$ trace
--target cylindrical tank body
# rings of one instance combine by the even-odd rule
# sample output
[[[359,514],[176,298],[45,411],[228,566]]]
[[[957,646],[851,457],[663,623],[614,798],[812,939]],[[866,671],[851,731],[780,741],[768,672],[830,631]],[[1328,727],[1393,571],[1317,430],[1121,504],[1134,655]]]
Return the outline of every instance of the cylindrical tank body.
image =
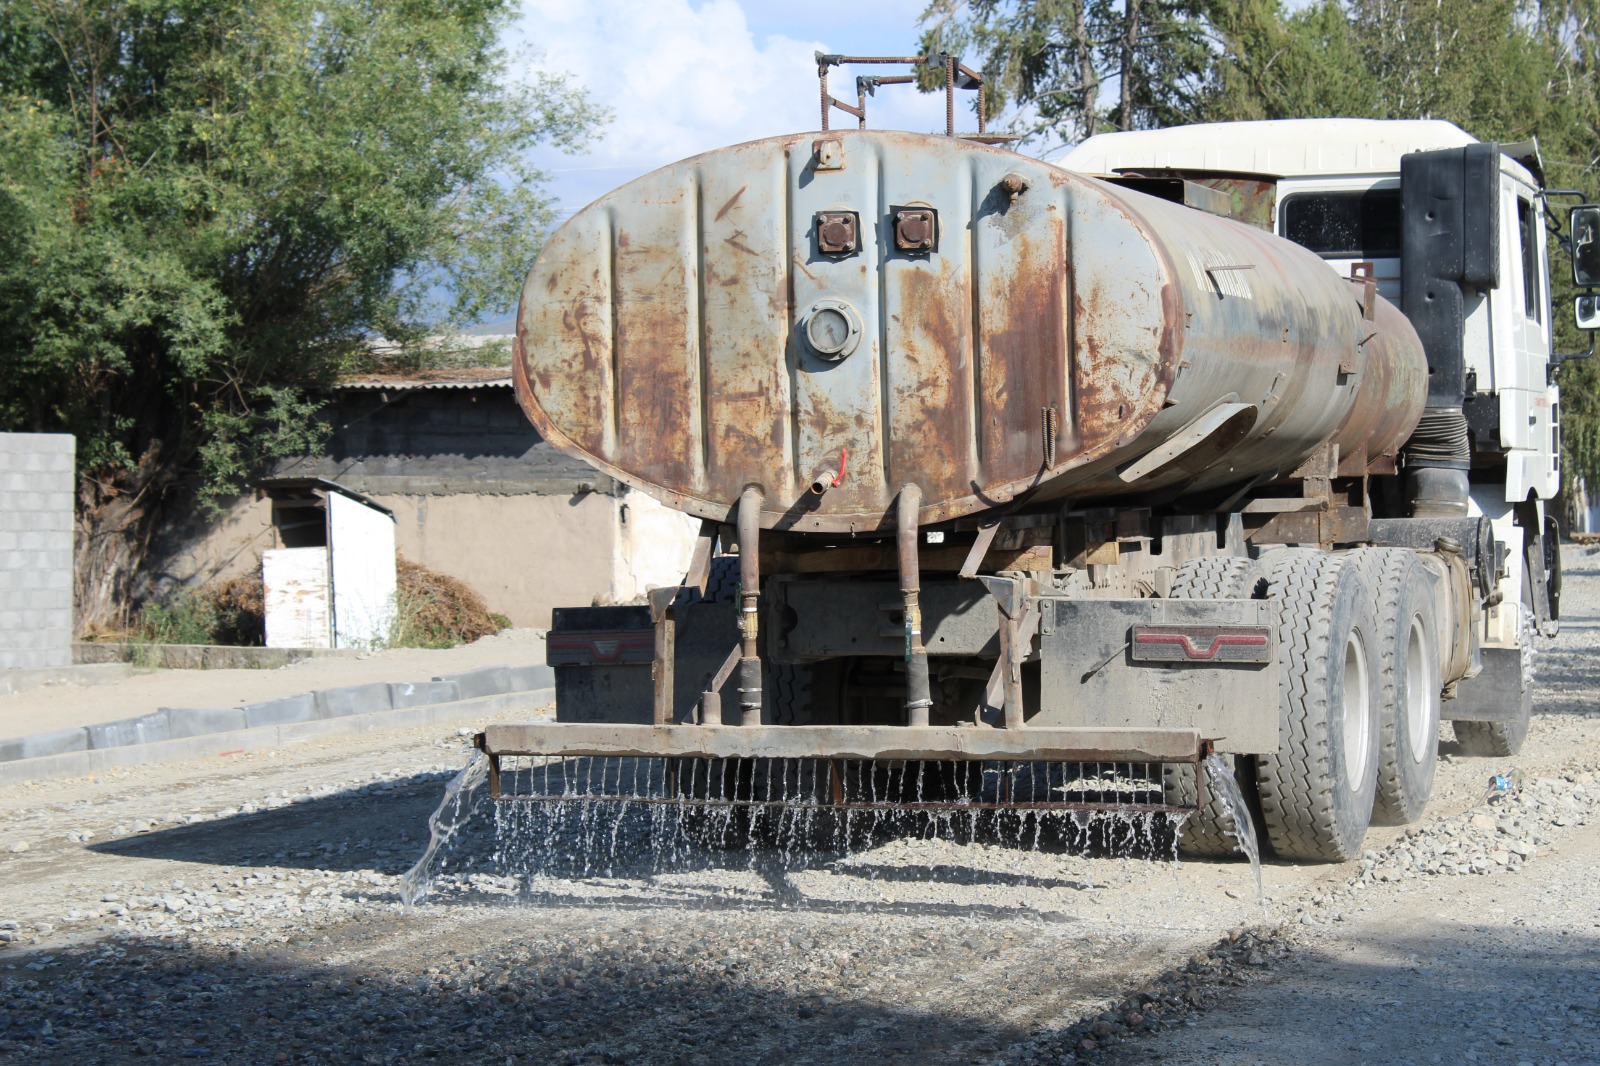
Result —
[[[519,399],[550,441],[682,511],[726,521],[747,486],[761,489],[763,527],[836,533],[892,529],[894,497],[908,483],[921,489],[921,523],[930,524],[1006,504],[1028,491],[1032,500],[1110,498],[1178,484],[1199,490],[1293,469],[1324,441],[1336,441],[1343,456],[1393,454],[1420,417],[1427,380],[1421,345],[1403,316],[1296,245],[1247,226],[973,142],[903,133],[843,131],[771,138],[706,153],[633,181],[581,211],[553,236],[528,277],[519,313],[515,370]]]

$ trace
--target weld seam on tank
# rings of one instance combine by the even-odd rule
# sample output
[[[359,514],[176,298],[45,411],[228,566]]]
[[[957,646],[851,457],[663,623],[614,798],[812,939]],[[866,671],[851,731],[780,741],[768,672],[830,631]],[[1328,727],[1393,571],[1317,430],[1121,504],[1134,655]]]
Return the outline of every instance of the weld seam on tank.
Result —
[[[707,315],[705,250],[699,235],[705,233],[703,174],[697,167],[694,173],[694,194],[695,236],[694,245],[695,292],[691,301],[696,318],[695,333],[697,348],[697,411],[699,423],[699,455],[701,484],[709,486],[713,464],[712,428],[710,328]]]

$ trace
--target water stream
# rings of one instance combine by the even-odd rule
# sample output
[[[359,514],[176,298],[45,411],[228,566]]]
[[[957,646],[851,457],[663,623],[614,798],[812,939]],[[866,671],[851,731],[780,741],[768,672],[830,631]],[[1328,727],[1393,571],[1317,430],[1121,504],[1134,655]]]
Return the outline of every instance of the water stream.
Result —
[[[1176,861],[1177,819],[1153,807],[1160,799],[1160,778],[1133,764],[874,764],[865,760],[839,760],[833,769],[820,760],[669,760],[614,757],[508,758],[501,762],[502,800],[492,806],[492,853],[469,847],[464,866],[487,858],[506,890],[528,901],[644,890],[658,898],[702,898],[717,883],[699,875],[706,871],[744,869],[781,888],[790,873],[821,868],[855,868],[876,879],[868,852],[895,839],[945,840],[960,844],[989,844],[1025,852]],[[428,822],[431,837],[423,855],[402,878],[399,896],[407,911],[448,882],[441,879],[447,855],[454,855],[480,798],[488,761],[480,753],[450,783]],[[834,808],[836,787],[852,805]]]
[[[1264,920],[1269,917],[1262,879],[1259,843],[1248,807],[1230,766],[1219,755],[1211,754],[1204,760],[1209,788],[1220,798],[1232,821],[1237,845],[1250,861]]]
[[[421,857],[401,878],[399,892],[403,907],[408,912],[427,895],[431,886],[432,868],[437,853],[471,817],[473,795],[487,778],[488,760],[482,752],[476,752],[466,766],[449,782],[439,806],[428,819],[430,840]]]

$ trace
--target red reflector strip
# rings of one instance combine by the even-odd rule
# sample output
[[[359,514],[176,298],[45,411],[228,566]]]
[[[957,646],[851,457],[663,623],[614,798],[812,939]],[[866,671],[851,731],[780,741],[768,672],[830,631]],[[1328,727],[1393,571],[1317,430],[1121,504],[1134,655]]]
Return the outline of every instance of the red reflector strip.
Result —
[[[1132,637],[1132,657],[1137,661],[1155,661],[1234,662],[1263,663],[1271,660],[1271,644],[1269,632],[1265,627],[1223,626],[1134,626]]]
[[[650,662],[654,655],[654,635],[652,630],[608,630],[551,632],[546,637],[546,660],[548,665],[589,665]]]

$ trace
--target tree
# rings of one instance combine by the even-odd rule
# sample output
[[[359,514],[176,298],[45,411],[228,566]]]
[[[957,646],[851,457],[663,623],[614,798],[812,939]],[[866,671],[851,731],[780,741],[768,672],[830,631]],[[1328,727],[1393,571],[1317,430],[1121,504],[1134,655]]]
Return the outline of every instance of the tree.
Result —
[[[1206,96],[1214,50],[1208,24],[1209,0],[1124,0],[1119,8],[1109,0],[931,0],[922,17],[924,50],[965,54],[982,66],[990,82],[986,101],[992,114],[1009,102],[1018,105],[1021,117],[1015,129],[1026,138],[1072,142],[1108,129],[1152,128],[1197,119],[1196,106]],[[1102,87],[1115,83],[1118,103],[1108,110],[1101,102]],[[922,87],[943,88],[942,71],[935,71]]]
[[[578,145],[603,118],[580,91],[556,77],[512,86],[497,36],[514,7],[502,0],[0,0],[0,347],[8,370],[0,379],[0,427],[73,432],[79,438],[78,601],[80,627],[107,623],[126,607],[162,512],[178,499],[212,503],[237,490],[262,462],[305,449],[316,435],[307,387],[330,378],[374,335],[412,339],[438,314],[466,317],[507,305],[553,216],[525,153],[538,142]],[[452,291],[446,307],[431,305],[427,293]]]
[[[1277,0],[1247,0],[1219,10],[1214,24],[1222,46],[1211,95],[1204,108],[1213,120],[1273,119],[1316,116],[1375,117],[1381,112],[1378,90],[1362,58],[1350,21],[1336,0],[1322,0],[1286,18]]]

